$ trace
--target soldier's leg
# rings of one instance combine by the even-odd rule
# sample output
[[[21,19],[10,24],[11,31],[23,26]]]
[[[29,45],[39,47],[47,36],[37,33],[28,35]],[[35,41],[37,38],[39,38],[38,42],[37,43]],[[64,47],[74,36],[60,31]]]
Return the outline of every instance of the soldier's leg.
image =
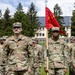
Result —
[[[36,68],[34,74],[36,75],[40,75],[40,69],[38,68]]]
[[[8,71],[6,75],[15,75],[15,72],[11,71],[9,71],[9,73]]]
[[[5,75],[5,71],[3,66],[0,66],[0,75]]]
[[[18,71],[18,75],[27,75],[29,74],[24,71]]]
[[[64,69],[56,69],[56,75],[64,75]]]
[[[34,75],[32,73],[28,73],[27,71],[20,71],[19,70],[18,75]]]
[[[0,70],[0,75],[4,75],[5,74],[1,71]]]
[[[49,69],[49,75],[55,75],[55,71],[54,68],[50,68],[52,69]]]

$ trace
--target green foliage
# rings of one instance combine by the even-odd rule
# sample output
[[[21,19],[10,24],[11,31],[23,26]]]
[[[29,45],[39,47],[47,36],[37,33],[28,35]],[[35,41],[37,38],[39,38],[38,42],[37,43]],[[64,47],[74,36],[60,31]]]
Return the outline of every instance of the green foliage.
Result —
[[[75,9],[72,14],[73,15],[71,19],[72,23],[71,21],[71,35],[74,36],[75,36]]]
[[[39,45],[45,46],[45,43],[47,42],[43,41],[38,43],[41,44]]]
[[[52,31],[50,30],[52,29],[48,30],[48,37],[50,38],[52,35]]]
[[[7,21],[11,20],[10,19],[10,15],[9,14],[10,12],[8,8],[7,8],[4,14],[4,19]]]
[[[22,22],[23,17],[25,16],[22,5],[21,4],[20,2],[17,8],[17,10],[14,14],[14,16],[13,21],[16,22]]]
[[[45,69],[44,68],[44,64],[42,64],[41,71],[40,75],[46,75]]]
[[[30,7],[27,13],[27,14],[28,23],[27,21],[28,27],[30,30],[30,31],[28,35],[28,36],[32,36],[30,37],[34,36],[35,33],[38,28],[38,27],[40,24],[39,20],[37,16],[37,10],[36,12],[35,7],[33,3],[31,3]]]
[[[63,27],[62,23],[63,21],[63,17],[61,15],[63,14],[61,9],[59,5],[57,3],[54,7],[54,14],[58,22],[61,26],[61,29]]]
[[[66,28],[62,25],[62,23],[64,18],[61,16],[63,14],[61,9],[59,5],[57,3],[54,7],[54,14],[56,19],[61,27],[61,29],[65,31],[64,29]],[[49,30],[49,37],[52,35],[51,30]],[[62,35],[62,34],[61,33],[61,35]]]
[[[70,70],[69,72],[69,66],[65,75],[70,75],[70,72],[69,74]]]
[[[23,8],[21,3],[19,3],[17,9],[18,12],[23,12]]]
[[[5,11],[3,18],[0,19],[0,36],[7,35],[8,36],[12,34],[11,26],[12,24],[11,23],[11,19],[9,13],[10,15],[10,10],[7,8]]]
[[[1,9],[0,11],[0,20],[2,16],[2,14]]]
[[[27,36],[31,37],[34,36],[35,33],[38,28],[38,27],[40,24],[39,20],[37,16],[37,11],[35,10],[35,6],[32,2],[29,9],[27,13],[28,14],[24,13],[23,8],[21,3],[19,3],[17,7],[16,11],[13,16],[13,17],[10,16],[9,13],[10,15],[10,10],[8,8],[6,9],[2,19],[1,15],[2,17],[1,9],[0,12],[0,36],[6,35],[9,36],[13,34],[12,30],[12,26],[14,22],[21,22],[23,26],[23,32],[22,33]]]
[[[55,16],[58,16],[62,15],[62,12],[60,7],[57,3],[54,7],[54,12]]]

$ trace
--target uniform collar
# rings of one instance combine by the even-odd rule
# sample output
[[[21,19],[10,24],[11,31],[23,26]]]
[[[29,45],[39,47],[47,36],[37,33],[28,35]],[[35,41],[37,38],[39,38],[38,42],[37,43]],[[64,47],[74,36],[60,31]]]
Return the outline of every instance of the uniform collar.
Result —
[[[52,41],[56,43],[56,42],[60,43],[60,39],[59,39],[56,41],[52,39]]]
[[[15,39],[13,35],[12,38],[11,40],[16,41],[16,42],[22,40],[23,39],[23,35],[22,34],[17,38],[19,39]]]

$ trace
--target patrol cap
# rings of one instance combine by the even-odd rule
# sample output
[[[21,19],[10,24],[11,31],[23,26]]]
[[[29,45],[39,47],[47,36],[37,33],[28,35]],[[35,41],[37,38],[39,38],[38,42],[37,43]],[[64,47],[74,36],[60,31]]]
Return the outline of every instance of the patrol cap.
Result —
[[[15,22],[14,24],[13,22],[13,27],[22,27],[22,24],[19,22]]]
[[[36,41],[35,42],[35,37],[32,37],[32,42],[35,43]]]
[[[53,26],[52,31],[59,31],[61,29],[58,27],[54,27]]]
[[[2,37],[0,37],[0,42],[2,39]]]
[[[75,39],[75,37],[73,36],[71,36],[70,39]]]
[[[34,43],[36,43],[36,41],[31,41]]]
[[[1,38],[6,40],[8,37],[9,36],[1,36],[3,37]]]

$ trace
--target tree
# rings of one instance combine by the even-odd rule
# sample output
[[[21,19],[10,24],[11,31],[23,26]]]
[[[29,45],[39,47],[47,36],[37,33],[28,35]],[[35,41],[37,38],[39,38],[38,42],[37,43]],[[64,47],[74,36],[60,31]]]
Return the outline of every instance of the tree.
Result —
[[[73,15],[71,19],[72,23],[71,21],[71,35],[74,36],[75,36],[75,9],[72,14]]]
[[[61,9],[59,5],[57,3],[54,7],[54,14],[58,22],[61,26],[62,27],[63,27],[62,23],[63,21],[63,17],[61,15],[63,14]]]
[[[38,27],[40,24],[39,20],[37,16],[37,11],[35,9],[35,5],[32,3],[34,2],[32,2],[29,9],[27,13],[27,18],[28,20],[27,24],[28,22],[28,29],[29,27],[30,31],[27,30],[27,31],[28,36],[32,36],[30,37],[34,36],[35,33],[38,28]]]
[[[25,14],[24,13],[23,8],[21,3],[19,3],[17,9],[17,10],[14,15],[14,20],[13,18],[14,22],[22,22],[22,18],[23,18]]]
[[[1,9],[0,11],[0,20],[2,16],[2,14]]]
[[[2,19],[0,20],[2,20],[1,27],[1,31],[0,29],[1,33],[0,34],[1,36],[6,35],[8,36],[12,34],[11,27],[11,18],[10,17],[12,16],[9,15],[10,11],[8,8],[5,10],[5,12]]]
[[[21,3],[19,3],[17,9],[18,12],[23,12],[23,8]]]
[[[2,13],[0,9],[0,38],[2,33],[2,27],[1,29],[2,23]]]
[[[54,15],[58,22],[61,27],[62,30],[66,29],[65,28],[62,24],[64,18],[61,16],[63,14],[61,9],[59,5],[57,3],[54,7]],[[49,37],[52,35],[51,30],[49,30]]]

